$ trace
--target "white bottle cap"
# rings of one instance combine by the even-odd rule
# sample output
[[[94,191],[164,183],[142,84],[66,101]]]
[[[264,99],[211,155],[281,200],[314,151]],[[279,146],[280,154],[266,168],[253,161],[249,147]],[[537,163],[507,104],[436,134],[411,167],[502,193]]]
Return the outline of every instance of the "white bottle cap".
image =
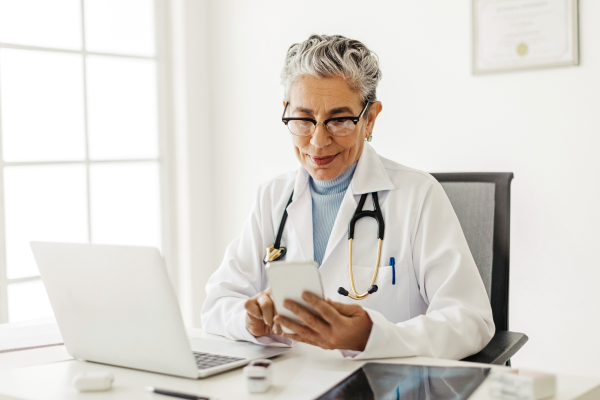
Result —
[[[84,372],[74,377],[73,381],[73,385],[78,391],[82,392],[101,391],[105,391],[111,389],[114,378],[114,375],[109,372]]]

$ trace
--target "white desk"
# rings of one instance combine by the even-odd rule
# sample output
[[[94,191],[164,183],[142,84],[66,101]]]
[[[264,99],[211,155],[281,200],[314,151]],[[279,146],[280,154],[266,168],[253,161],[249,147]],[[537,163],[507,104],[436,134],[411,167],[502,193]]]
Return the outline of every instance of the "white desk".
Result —
[[[275,399],[293,380],[303,368],[312,368],[322,370],[352,371],[361,366],[364,362],[343,359],[338,351],[327,351],[307,345],[301,344],[286,353],[274,359],[274,374],[273,385],[268,392],[261,394],[247,394],[241,368],[205,379],[193,380],[104,365],[73,360],[69,357],[63,346],[50,347],[0,354],[0,400],[17,399],[124,399],[166,400],[170,397],[160,396],[144,391],[145,385],[215,397],[221,400],[259,399],[264,400]],[[600,379],[558,376],[558,393],[554,400],[600,400]],[[80,393],[71,387],[72,377],[84,371],[110,371],[116,376],[112,391],[91,393]],[[441,366],[467,366],[490,367],[486,365],[420,357],[410,358],[378,360],[387,363]],[[474,400],[488,399],[489,388],[486,381],[470,398]],[[197,329],[191,329],[188,333],[193,337],[210,336]],[[0,325],[0,329],[9,329],[23,324]],[[48,323],[49,320],[42,320],[36,323]],[[505,367],[493,367],[501,369]]]

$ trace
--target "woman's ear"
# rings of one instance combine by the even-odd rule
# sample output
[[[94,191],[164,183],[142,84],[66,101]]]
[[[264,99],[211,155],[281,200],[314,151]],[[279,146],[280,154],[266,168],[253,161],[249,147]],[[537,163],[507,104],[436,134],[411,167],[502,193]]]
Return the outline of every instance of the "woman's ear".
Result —
[[[367,139],[372,133],[372,131],[374,127],[375,121],[377,117],[382,110],[382,103],[379,101],[375,101],[377,102],[372,103],[367,114],[367,124],[366,128],[367,134]]]

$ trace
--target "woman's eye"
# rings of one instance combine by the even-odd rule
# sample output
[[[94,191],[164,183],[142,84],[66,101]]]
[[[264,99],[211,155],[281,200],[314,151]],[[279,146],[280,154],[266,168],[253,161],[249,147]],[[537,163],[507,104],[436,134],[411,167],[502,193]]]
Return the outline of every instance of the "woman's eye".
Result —
[[[337,119],[329,122],[328,125],[338,128],[348,128],[354,125],[351,119],[347,118],[340,118],[342,119]]]
[[[300,120],[296,120],[298,121],[294,121],[300,126],[305,127],[312,127],[314,124],[310,121]]]

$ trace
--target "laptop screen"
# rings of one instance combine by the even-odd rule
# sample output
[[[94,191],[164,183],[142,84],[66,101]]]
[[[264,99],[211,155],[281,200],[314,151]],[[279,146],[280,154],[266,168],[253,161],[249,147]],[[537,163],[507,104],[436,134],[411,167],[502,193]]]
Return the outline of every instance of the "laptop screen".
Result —
[[[319,398],[319,400],[349,399],[364,400],[459,400],[467,399],[485,379],[489,372],[490,368],[440,367],[371,363],[367,363],[335,387]]]

